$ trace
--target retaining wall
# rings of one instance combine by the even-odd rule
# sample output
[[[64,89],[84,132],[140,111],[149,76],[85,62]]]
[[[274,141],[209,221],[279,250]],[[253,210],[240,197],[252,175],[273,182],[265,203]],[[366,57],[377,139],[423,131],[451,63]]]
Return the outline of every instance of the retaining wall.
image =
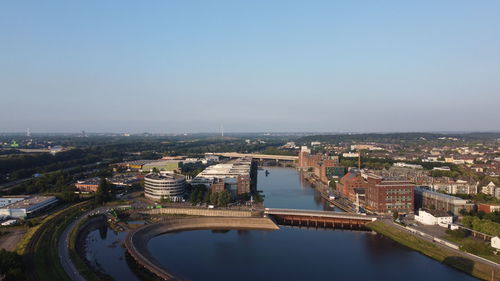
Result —
[[[162,208],[160,209],[153,209],[149,210],[141,211],[141,213],[153,215],[162,214],[170,214],[198,216],[223,217],[251,217],[253,212],[248,211],[232,210],[210,209],[188,208]]]
[[[156,236],[166,233],[186,230],[209,229],[246,229],[269,230],[276,230],[280,228],[268,218],[254,218],[232,217],[189,217],[185,218],[173,218],[158,224],[147,225],[129,233],[125,241],[125,246],[128,252],[135,261],[140,265],[163,280],[181,280],[176,276],[161,266],[159,262],[149,253],[147,245],[150,239]]]

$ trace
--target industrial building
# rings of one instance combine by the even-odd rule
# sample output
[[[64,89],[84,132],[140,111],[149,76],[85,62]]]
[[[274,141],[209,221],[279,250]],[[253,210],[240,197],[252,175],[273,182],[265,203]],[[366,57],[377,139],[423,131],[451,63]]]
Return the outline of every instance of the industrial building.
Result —
[[[440,211],[449,212],[455,216],[457,216],[462,209],[470,210],[474,204],[468,204],[466,200],[461,198],[437,192],[424,187],[415,187],[415,204],[416,208],[423,208],[431,210],[436,210]]]
[[[44,209],[54,204],[58,201],[55,196],[25,196],[21,199],[21,197],[18,196],[14,197],[2,197],[0,202],[13,202],[0,207],[0,216],[3,216],[17,218],[24,218],[31,217],[35,215]]]
[[[210,187],[215,191],[229,190],[233,196],[252,192],[256,185],[256,179],[257,169],[256,164],[252,159],[247,157],[234,160],[226,163],[213,165],[208,167],[194,178],[192,179],[191,184],[192,185],[204,184],[205,186]]]
[[[414,189],[415,185],[411,182],[380,177],[372,174],[363,175],[367,183],[366,194],[366,208],[377,213],[393,213],[397,212],[401,214],[406,214],[413,213],[414,209]]]
[[[144,177],[144,185],[145,183],[144,191],[145,197],[152,200],[159,201],[163,199],[169,199],[175,202],[181,201],[185,193],[186,185],[186,181],[184,176],[182,175],[163,172],[158,173],[150,173]]]
[[[324,184],[328,184],[328,181],[335,176],[340,177],[344,175],[344,167],[338,167],[339,161],[338,156],[330,156],[324,155],[320,153],[315,154],[311,154],[311,150],[306,146],[302,146],[299,154],[298,165],[298,169],[307,169],[312,168],[315,174]]]

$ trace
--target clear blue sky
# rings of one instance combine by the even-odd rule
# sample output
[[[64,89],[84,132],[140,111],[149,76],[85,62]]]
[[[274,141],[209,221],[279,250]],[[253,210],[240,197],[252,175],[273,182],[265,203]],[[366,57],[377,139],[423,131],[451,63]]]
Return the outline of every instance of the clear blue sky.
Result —
[[[271,1],[101,1],[36,1],[0,1],[0,132],[22,131],[29,127],[32,132],[104,132],[215,132],[224,124],[225,131],[346,131],[369,132],[396,131],[441,131],[500,130],[500,1]]]

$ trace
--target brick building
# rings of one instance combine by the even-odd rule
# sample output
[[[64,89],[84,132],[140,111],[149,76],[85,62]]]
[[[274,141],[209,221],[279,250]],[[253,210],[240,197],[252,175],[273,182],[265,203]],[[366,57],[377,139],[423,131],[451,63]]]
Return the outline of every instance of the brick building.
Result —
[[[329,156],[318,153],[319,154],[311,154],[311,151],[306,146],[302,146],[299,155],[298,167],[301,169],[307,169],[312,168],[315,174],[323,183],[327,184],[329,180],[329,174],[328,168],[336,167],[339,162],[338,156]]]
[[[365,189],[367,188],[367,184],[366,182],[359,172],[352,171],[348,173],[343,177],[342,177],[337,185],[337,190],[343,194],[345,196],[351,199],[356,196],[355,195],[356,191],[359,191],[359,189]]]
[[[96,177],[95,178],[91,178],[83,180],[80,180],[75,183],[75,186],[78,191],[85,192],[96,192],[98,187],[100,183],[100,178]]]
[[[401,213],[413,213],[414,209],[414,184],[408,181],[390,180],[374,175],[369,174],[365,176],[367,184],[366,193],[366,207],[367,209],[377,213],[392,213],[396,212]]]

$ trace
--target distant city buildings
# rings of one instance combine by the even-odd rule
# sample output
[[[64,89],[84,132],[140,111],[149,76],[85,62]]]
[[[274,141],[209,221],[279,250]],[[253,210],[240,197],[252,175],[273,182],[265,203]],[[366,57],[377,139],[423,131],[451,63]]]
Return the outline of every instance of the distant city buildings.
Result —
[[[498,211],[500,211],[500,204],[495,204],[479,203],[478,206],[478,211],[482,211],[485,213],[490,213]]]
[[[396,162],[398,163],[394,163],[393,166],[398,167],[403,167],[413,169],[423,169],[422,165],[413,164],[409,164],[402,162]]]
[[[497,187],[494,183],[490,181],[489,183],[481,188],[481,192],[497,198],[498,199],[500,199],[500,187]]]
[[[319,153],[315,154],[311,154],[311,150],[306,146],[302,146],[299,154],[298,165],[298,169],[307,169],[312,168],[314,172],[321,182],[327,184],[331,178],[334,176],[338,177],[343,175],[344,168],[342,167],[339,169],[333,169],[339,165],[339,160],[338,156],[329,156]],[[329,175],[331,176],[329,179]]]

